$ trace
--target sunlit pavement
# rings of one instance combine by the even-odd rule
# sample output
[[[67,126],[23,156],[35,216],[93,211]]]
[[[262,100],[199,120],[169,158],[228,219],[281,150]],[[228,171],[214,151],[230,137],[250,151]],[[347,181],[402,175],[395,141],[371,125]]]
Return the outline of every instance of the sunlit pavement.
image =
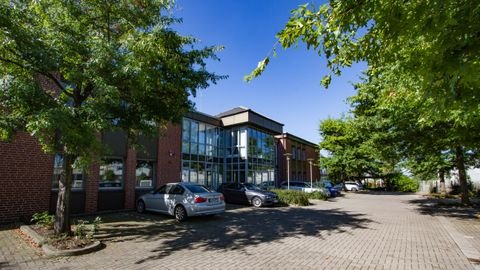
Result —
[[[350,194],[327,202],[317,201],[309,207],[281,207],[256,209],[249,207],[232,207],[222,216],[193,218],[181,224],[168,217],[155,214],[140,215],[133,212],[106,215],[98,238],[106,244],[105,248],[95,253],[76,257],[44,258],[40,249],[32,247],[22,240],[16,230],[7,227],[0,230],[0,269],[244,269],[474,269],[476,256],[480,247],[480,220],[471,214],[463,215],[448,211],[432,213],[426,201],[418,195]]]

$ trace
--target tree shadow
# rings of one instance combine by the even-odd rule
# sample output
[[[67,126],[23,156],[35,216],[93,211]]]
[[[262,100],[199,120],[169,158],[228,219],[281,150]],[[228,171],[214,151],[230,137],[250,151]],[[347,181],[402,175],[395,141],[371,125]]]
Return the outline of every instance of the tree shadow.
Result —
[[[415,195],[415,193],[409,192],[388,191],[376,190],[364,190],[362,191],[357,192],[354,194],[367,195],[381,195],[398,196]],[[350,194],[354,192],[349,192]]]
[[[408,203],[416,206],[415,210],[421,214],[425,215],[436,216],[445,216],[457,218],[462,219],[477,219],[480,209],[478,206],[462,206],[459,199],[430,198],[422,198],[420,199],[409,200]]]
[[[169,217],[155,214],[138,214],[132,212],[105,217],[105,223],[100,232],[98,239],[109,242],[128,241],[142,242],[147,241],[159,241],[159,246],[153,250],[151,255],[135,263],[140,264],[150,260],[157,260],[166,257],[179,250],[239,250],[245,252],[246,248],[269,242],[280,242],[287,237],[313,236],[320,238],[336,233],[349,233],[353,229],[367,229],[366,224],[373,221],[363,217],[363,214],[351,213],[337,209],[329,210],[321,210],[308,207],[290,207],[288,208],[271,208],[231,210],[221,215],[210,217],[200,217],[190,218],[186,222],[180,223]]]

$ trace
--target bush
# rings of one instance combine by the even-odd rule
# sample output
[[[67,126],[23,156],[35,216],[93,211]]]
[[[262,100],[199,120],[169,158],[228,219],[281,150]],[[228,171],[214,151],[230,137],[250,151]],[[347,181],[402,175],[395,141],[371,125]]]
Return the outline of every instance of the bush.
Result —
[[[309,205],[309,198],[308,194],[300,191],[294,190],[275,189],[271,191],[274,192],[278,195],[279,199],[280,202],[285,204],[292,205],[306,206]]]
[[[410,178],[406,176],[402,175],[397,175],[393,180],[395,186],[395,190],[402,192],[416,192],[418,189],[419,185],[417,181]]]
[[[307,193],[308,198],[310,199],[323,200],[327,200],[327,195],[322,192],[318,191],[314,191],[316,192]]]
[[[49,228],[53,228],[54,220],[54,215],[50,215],[47,210],[43,212],[39,213],[34,213],[32,216],[31,222],[33,222],[36,224]]]
[[[93,220],[90,224],[88,221],[82,220],[77,220],[74,231],[74,235],[78,238],[83,238],[92,239],[97,232],[99,227],[102,222],[101,218],[96,216],[95,220]],[[87,225],[91,225],[89,230],[87,230]]]

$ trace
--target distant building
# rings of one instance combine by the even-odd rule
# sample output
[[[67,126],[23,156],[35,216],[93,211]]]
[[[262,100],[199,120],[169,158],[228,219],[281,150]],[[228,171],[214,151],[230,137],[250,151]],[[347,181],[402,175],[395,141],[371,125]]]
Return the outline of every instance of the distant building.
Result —
[[[213,116],[197,112],[188,113],[183,119],[181,125],[171,125],[157,138],[139,137],[140,148],[136,150],[129,146],[125,132],[104,132],[101,137],[102,142],[109,150],[100,163],[91,165],[88,171],[74,170],[71,198],[71,214],[88,213],[126,209],[133,209],[137,197],[158,187],[165,183],[183,181],[203,184],[214,189],[224,182],[247,182],[259,184],[263,182],[278,184],[288,179],[285,153],[290,153],[290,180],[310,180],[310,159],[312,159],[312,177],[315,181],[321,177],[316,165],[318,161],[317,145],[288,133],[284,133],[282,124],[245,107],[239,107]],[[43,153],[37,141],[27,134],[19,132],[11,142],[0,142],[0,223],[11,222],[38,212],[55,209],[58,191],[58,177],[62,171],[63,159],[61,153],[51,156]]]

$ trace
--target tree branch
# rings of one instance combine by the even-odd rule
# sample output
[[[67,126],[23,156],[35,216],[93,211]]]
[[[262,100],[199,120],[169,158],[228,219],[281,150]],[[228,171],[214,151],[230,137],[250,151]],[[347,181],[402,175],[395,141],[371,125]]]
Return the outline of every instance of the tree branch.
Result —
[[[29,68],[21,63],[20,63],[16,61],[0,57],[0,61],[6,62],[17,66],[21,68],[26,70],[35,72],[44,76],[48,78],[54,82],[57,87],[59,87],[61,91],[65,93],[67,96],[72,97],[74,96],[65,89],[65,88],[56,77],[51,74],[37,69],[31,68]]]

